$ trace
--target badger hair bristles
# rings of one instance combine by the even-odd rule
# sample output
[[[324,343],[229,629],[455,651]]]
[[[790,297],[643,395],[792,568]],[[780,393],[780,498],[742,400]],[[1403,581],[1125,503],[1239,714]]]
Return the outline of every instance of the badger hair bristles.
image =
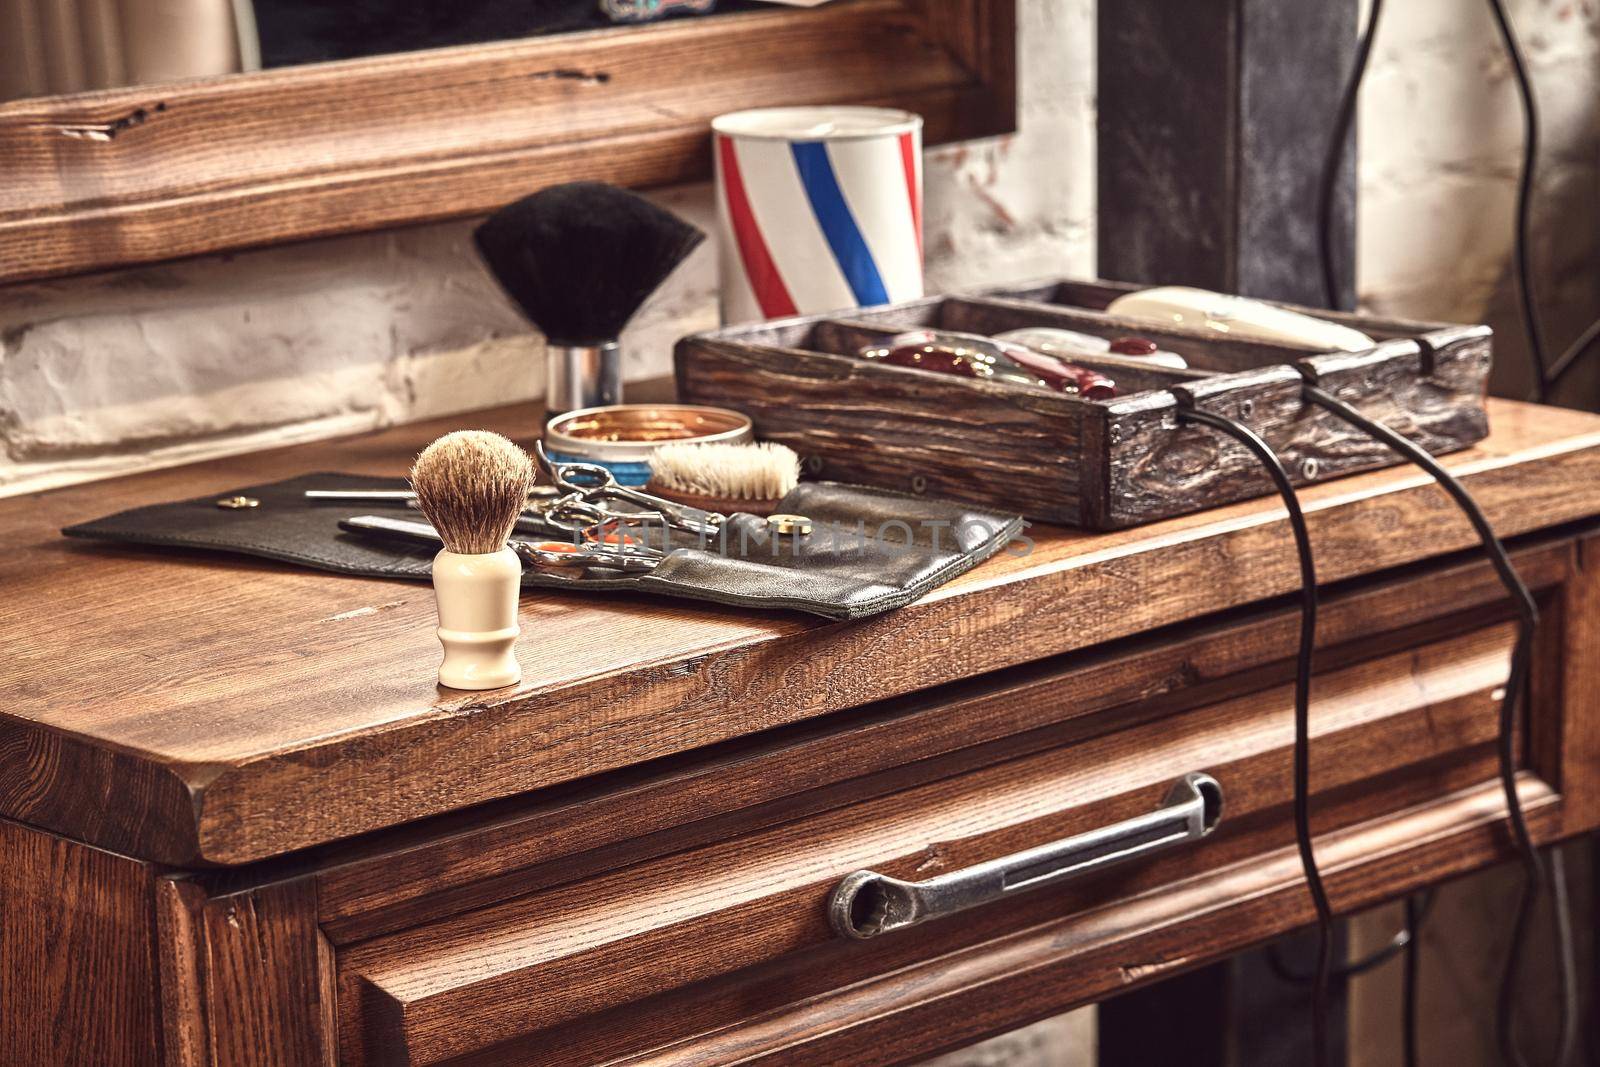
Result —
[[[458,431],[444,435],[425,448],[412,466],[411,481],[420,509],[439,534],[449,552],[466,555],[488,554],[503,549],[536,478],[532,460],[524,450],[500,434],[486,431]]]

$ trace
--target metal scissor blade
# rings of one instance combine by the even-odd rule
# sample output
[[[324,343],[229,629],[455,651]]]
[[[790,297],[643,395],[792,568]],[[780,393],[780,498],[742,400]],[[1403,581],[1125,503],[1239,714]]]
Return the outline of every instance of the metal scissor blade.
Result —
[[[443,546],[443,539],[429,523],[417,520],[395,518],[387,516],[363,515],[340,520],[338,524],[342,530],[363,535],[439,545]]]
[[[506,543],[528,566],[551,568],[593,567],[627,571],[646,571],[652,569],[663,555],[652,549],[627,546],[619,547],[551,541],[537,542],[513,538]],[[349,518],[338,522],[341,529],[357,534],[441,546],[444,540],[430,524],[420,521],[368,515]]]

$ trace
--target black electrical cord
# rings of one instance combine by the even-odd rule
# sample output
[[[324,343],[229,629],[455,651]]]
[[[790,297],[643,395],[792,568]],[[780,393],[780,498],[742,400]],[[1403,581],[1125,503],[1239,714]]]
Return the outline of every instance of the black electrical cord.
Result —
[[[1296,545],[1301,574],[1301,619],[1294,690],[1293,819],[1297,846],[1317,917],[1318,943],[1312,999],[1314,1057],[1317,1067],[1326,1067],[1328,1060],[1327,996],[1331,978],[1333,939],[1333,912],[1314,856],[1309,815],[1310,784],[1309,765],[1310,728],[1309,705],[1318,600],[1317,583],[1308,528],[1287,470],[1267,442],[1246,425],[1231,418],[1187,406],[1180,413],[1180,418],[1209,426],[1241,443],[1262,463],[1284,501]]]
[[[1518,181],[1515,241],[1515,264],[1525,330],[1536,371],[1534,399],[1544,403],[1550,391],[1600,336],[1600,318],[1590,325],[1551,366],[1547,361],[1527,253],[1539,141],[1539,117],[1537,101],[1527,66],[1503,0],[1488,0],[1515,78],[1524,119],[1523,162]],[[1563,857],[1559,850],[1551,850],[1548,872],[1541,870],[1536,853],[1523,861],[1532,868],[1524,887],[1498,1008],[1502,1050],[1513,1063],[1522,1063],[1515,1047],[1510,997],[1522,936],[1534,908],[1541,873],[1552,891],[1562,991],[1562,1017],[1556,1063],[1570,1064],[1577,1045],[1576,969]]]
[[[1382,966],[1413,947],[1432,908],[1435,895],[1431,889],[1412,897],[1406,898],[1406,917],[1402,926],[1384,945],[1358,960],[1346,962],[1331,969],[1330,978],[1336,982],[1358,977]],[[1315,981],[1314,972],[1294,969],[1275,944],[1268,946],[1266,957],[1269,968],[1279,980],[1292,984],[1309,985]]]
[[[1546,873],[1530,840],[1516,790],[1512,727],[1516,701],[1524,687],[1537,611],[1484,516],[1463,488],[1444,472],[1425,451],[1341,404],[1335,411],[1427,470],[1445,487],[1475,526],[1491,561],[1517,604],[1521,625],[1500,717],[1500,773],[1515,843],[1525,869],[1525,881],[1497,1003],[1497,1027],[1503,1056],[1514,1066],[1525,1063],[1514,1041],[1512,1002],[1520,949],[1542,885],[1553,886],[1562,989],[1562,1017],[1557,1064],[1570,1063],[1576,1044],[1576,978],[1563,864],[1559,852],[1553,852]],[[1514,265],[1521,314],[1534,367],[1534,399],[1545,402],[1550,390],[1600,339],[1600,318],[1590,325],[1552,364],[1548,364],[1529,262],[1529,228],[1539,146],[1539,112],[1526,62],[1502,0],[1488,1],[1517,85],[1524,123],[1523,156],[1517,186]],[[1373,0],[1368,25],[1358,44],[1356,59],[1339,104],[1321,178],[1318,203],[1319,249],[1326,306],[1339,306],[1332,250],[1333,197],[1339,168],[1382,9],[1382,0]],[[1417,1055],[1416,1011],[1417,925],[1425,917],[1407,900],[1406,971],[1402,989],[1406,1063],[1414,1063]],[[1307,395],[1327,406],[1339,403],[1323,392],[1308,388]]]
[[[1405,1067],[1417,1067],[1420,1062],[1417,1019],[1417,1002],[1420,964],[1420,935],[1436,899],[1432,889],[1404,898],[1404,919],[1401,927],[1386,944],[1361,959],[1349,962],[1333,969],[1332,980],[1344,981],[1372,971],[1400,955],[1403,960],[1401,983],[1402,1045]],[[1315,974],[1293,970],[1279,953],[1278,945],[1268,946],[1266,957],[1269,967],[1280,980],[1296,985],[1308,985],[1314,982]]]
[[[1558,846],[1550,850],[1548,860],[1553,892],[1553,907],[1556,925],[1556,936],[1563,946],[1573,945],[1573,935],[1564,854]],[[1563,1065],[1573,1062],[1578,1040],[1578,1029],[1576,1021],[1577,1008],[1575,1002],[1565,1006],[1574,1022],[1561,1028],[1557,1063]],[[1576,997],[1577,981],[1575,952],[1569,949],[1559,953],[1563,990],[1572,991],[1571,996]]]
[[[1531,594],[1516,573],[1503,546],[1485,516],[1465,488],[1427,452],[1388,427],[1369,419],[1322,389],[1309,385],[1304,388],[1305,397],[1376,439],[1429,473],[1460,507],[1474,527],[1490,561],[1512,599],[1518,618],[1518,632],[1499,716],[1499,771],[1515,847],[1523,865],[1525,876],[1507,960],[1497,999],[1497,1031],[1504,1061],[1518,1066],[1526,1062],[1514,1039],[1514,996],[1521,952],[1540,892],[1552,884],[1529,833],[1516,783],[1515,721],[1518,703],[1526,687],[1534,633],[1538,622],[1538,610]],[[1557,949],[1561,959],[1561,1019],[1558,1063],[1567,1063],[1567,1050],[1575,1045],[1574,1029],[1578,1016],[1575,983],[1570,980],[1576,969],[1571,938],[1565,934],[1566,924],[1558,913]],[[1563,892],[1556,895],[1557,913],[1561,911]]]
[[[1596,340],[1600,338],[1600,319],[1597,319],[1583,332],[1551,366],[1548,374],[1547,385],[1554,387],[1575,364],[1577,360],[1590,349]]]
[[[1417,1017],[1417,1000],[1419,985],[1420,955],[1420,932],[1426,909],[1432,905],[1432,894],[1428,894],[1425,903],[1419,905],[1418,896],[1408,896],[1405,901],[1405,928],[1410,934],[1404,947],[1402,982],[1402,1047],[1404,1067],[1416,1067],[1420,1062]]]
[[[1372,0],[1367,27],[1359,39],[1354,63],[1340,100],[1320,179],[1317,204],[1319,245],[1325,305],[1330,308],[1339,308],[1339,290],[1332,253],[1333,204],[1340,165],[1353,121],[1360,88],[1367,68],[1373,42],[1382,12],[1383,0]]]
[[[1517,610],[1519,627],[1499,720],[1499,768],[1513,839],[1524,866],[1525,879],[1496,1011],[1502,1054],[1511,1065],[1525,1062],[1515,1042],[1512,995],[1517,987],[1520,953],[1541,889],[1551,885],[1529,833],[1516,785],[1515,721],[1518,702],[1526,687],[1533,637],[1538,621],[1537,607],[1486,518],[1463,486],[1423,449],[1322,390],[1308,384],[1305,397],[1377,439],[1433,476],[1469,518]],[[1286,506],[1302,568],[1302,621],[1295,683],[1294,820],[1297,845],[1317,916],[1319,937],[1313,988],[1313,1044],[1318,1067],[1327,1060],[1327,998],[1332,976],[1333,913],[1314,857],[1309,819],[1309,697],[1317,606],[1316,578],[1308,531],[1288,473],[1268,444],[1252,430],[1233,419],[1198,409],[1184,408],[1182,418],[1214,428],[1245,445],[1269,473]],[[1575,965],[1564,881],[1554,887],[1562,988],[1559,1063],[1566,1064],[1576,1043]],[[1424,917],[1422,907],[1408,899],[1405,938],[1390,945],[1406,950],[1403,1019],[1406,1063],[1417,1062],[1416,1001],[1416,933]],[[1368,962],[1373,967],[1388,957],[1381,952]],[[1560,873],[1560,858],[1553,857],[1553,865]]]
[[[1535,368],[1535,400],[1544,402],[1553,373],[1548,365],[1529,264],[1528,243],[1533,185],[1535,180],[1539,142],[1539,115],[1532,85],[1520,47],[1502,0],[1488,0],[1517,85],[1523,116],[1523,158],[1517,186],[1516,221],[1514,243],[1514,270],[1519,293],[1521,314]]]
[[[1341,95],[1320,176],[1317,206],[1319,253],[1325,306],[1337,309],[1341,302],[1332,251],[1334,206],[1339,171],[1354,120],[1360,89],[1365,77],[1383,10],[1383,0],[1372,0],[1366,27],[1358,39],[1354,62]],[[1386,946],[1365,959],[1348,963],[1334,971],[1333,977],[1339,979],[1353,977],[1385,963],[1402,950],[1414,955],[1414,944],[1431,903],[1431,893],[1421,907],[1414,907],[1414,901],[1407,900],[1407,921]],[[1414,993],[1409,984],[1415,972],[1407,968],[1403,998],[1407,1013],[1403,1025],[1408,1034],[1415,1031],[1415,1022],[1410,1013],[1415,1007]],[[1269,964],[1282,980],[1301,982],[1303,977],[1290,971],[1273,946],[1266,954]]]
[[[1524,120],[1523,158],[1518,180],[1514,248],[1514,270],[1519,296],[1519,310],[1528,339],[1535,375],[1534,398],[1544,403],[1550,390],[1600,338],[1600,319],[1596,319],[1552,364],[1548,359],[1529,262],[1529,232],[1540,135],[1539,112],[1526,62],[1502,0],[1488,0],[1513,72]],[[1320,178],[1317,207],[1319,250],[1325,305],[1331,309],[1339,307],[1339,294],[1332,251],[1334,204],[1338,176],[1383,7],[1383,0],[1372,0],[1367,27],[1358,40],[1354,63],[1341,95]]]
[[[1521,300],[1521,310],[1536,371],[1534,398],[1544,403],[1549,392],[1600,338],[1600,318],[1596,320],[1579,335],[1553,363],[1547,364],[1542,328],[1539,323],[1528,265],[1527,247],[1538,150],[1539,124],[1537,100],[1514,29],[1501,0],[1488,0],[1512,68],[1524,117],[1524,157],[1517,188],[1517,210],[1515,234],[1515,267]]]

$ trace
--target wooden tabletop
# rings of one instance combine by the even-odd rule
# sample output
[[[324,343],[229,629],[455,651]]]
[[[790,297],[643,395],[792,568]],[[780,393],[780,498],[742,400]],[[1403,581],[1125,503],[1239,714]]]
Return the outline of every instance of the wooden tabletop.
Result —
[[[1002,555],[901,611],[852,624],[635,596],[529,592],[522,598],[521,686],[475,695],[438,688],[433,592],[426,584],[340,577],[252,559],[68,541],[59,527],[140,504],[185,498],[319,469],[400,475],[417,449],[441,431],[472,425],[527,438],[533,412],[508,408],[335,441],[276,450],[0,501],[0,634],[7,660],[0,686],[0,812],[109,848],[173,864],[246,862],[615,768],[1089,645],[1294,590],[1299,578],[1281,504],[1269,498],[1123,532],[1099,535],[1035,527],[1031,554]],[[1505,536],[1600,515],[1600,416],[1494,401],[1491,436],[1477,448],[1448,457]],[[1468,526],[1439,490],[1409,467],[1341,479],[1304,491],[1322,579],[1332,581],[1462,549],[1474,543]]]

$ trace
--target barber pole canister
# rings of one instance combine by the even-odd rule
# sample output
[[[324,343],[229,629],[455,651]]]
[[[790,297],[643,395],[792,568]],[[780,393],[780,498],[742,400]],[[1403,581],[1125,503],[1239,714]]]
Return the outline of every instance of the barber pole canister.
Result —
[[[867,107],[794,107],[751,110],[723,115],[713,120],[721,271],[721,312],[725,324],[902,301],[923,295],[921,118],[906,111]]]

